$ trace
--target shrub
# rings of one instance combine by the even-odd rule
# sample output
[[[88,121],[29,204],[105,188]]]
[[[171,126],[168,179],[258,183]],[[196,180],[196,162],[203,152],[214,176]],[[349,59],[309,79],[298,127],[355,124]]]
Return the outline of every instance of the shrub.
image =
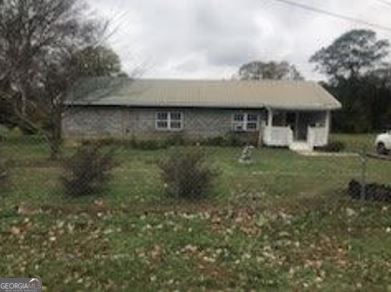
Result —
[[[6,166],[6,162],[5,161],[1,155],[0,153],[0,192],[5,189],[8,176],[8,171]]]
[[[228,146],[233,147],[242,147],[248,144],[249,144],[248,138],[245,138],[241,139],[238,133],[233,132],[229,132],[226,136]],[[254,143],[249,143],[252,144]]]
[[[5,141],[6,137],[9,135],[9,131],[4,125],[3,127],[0,123],[0,142],[1,142]]]
[[[102,191],[107,184],[111,177],[110,172],[114,166],[113,158],[114,154],[113,148],[105,151],[103,150],[102,145],[90,142],[84,142],[73,156],[63,161],[63,168],[64,172],[61,178],[65,191],[66,195],[79,196],[88,195]]]
[[[207,146],[228,147],[241,147],[245,146],[249,144],[252,144],[257,145],[256,141],[253,141],[252,137],[247,136],[240,133],[230,132],[223,136],[211,137],[204,140],[201,144]]]
[[[344,143],[339,141],[332,141],[327,145],[322,147],[318,147],[317,149],[318,151],[327,152],[340,152],[344,150],[345,150],[346,147]]]
[[[9,176],[6,158],[2,152],[1,150],[0,153],[0,193],[6,188],[7,180],[8,176]],[[0,143],[4,140],[6,139],[7,133],[7,129],[0,124]]]
[[[216,137],[211,137],[204,140],[201,144],[207,146],[214,146],[223,147],[227,146],[228,142],[226,140],[223,136],[218,136]]]
[[[212,189],[216,178],[218,175],[218,171],[209,164],[206,156],[199,147],[188,147],[180,149],[175,149],[168,158],[160,163],[159,166],[161,170],[161,177],[166,187],[168,195],[178,198],[193,199],[199,199],[207,196]]]
[[[134,141],[133,144],[133,148],[143,150],[149,150],[149,151],[162,149],[167,148],[167,145],[165,141],[151,140],[142,140],[138,141]]]
[[[122,139],[110,137],[106,138],[102,138],[94,140],[93,141],[94,145],[104,146],[108,146],[129,147],[134,149],[145,150],[156,150],[163,149],[167,148],[167,141],[157,140],[137,140],[134,136],[130,139]],[[81,142],[83,143],[81,144],[88,144],[93,142],[90,140],[85,140]]]
[[[111,137],[104,137],[106,138],[101,138],[94,140],[86,140],[82,141],[82,144],[93,144],[98,145],[103,147],[104,146],[112,146],[116,145],[121,144],[121,140]]]
[[[364,190],[361,183],[355,180],[353,180],[349,183],[348,190],[348,195],[353,199],[361,199],[363,189],[364,191],[364,199],[368,201],[372,201],[391,202],[391,187],[384,185],[374,183],[365,185]]]
[[[186,139],[184,135],[181,133],[177,133],[179,134],[175,134],[169,137],[166,142],[166,145],[173,146],[184,146],[188,144]]]

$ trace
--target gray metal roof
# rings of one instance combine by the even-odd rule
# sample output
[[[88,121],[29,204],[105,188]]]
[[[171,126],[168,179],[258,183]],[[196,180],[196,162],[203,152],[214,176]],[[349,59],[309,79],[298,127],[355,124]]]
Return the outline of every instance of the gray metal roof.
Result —
[[[341,108],[341,104],[321,86],[317,82],[295,81],[240,81],[186,80],[158,80],[148,79],[133,80],[121,78],[97,78],[80,81],[71,94],[67,104],[73,105],[118,106],[141,107],[193,107],[216,108],[264,108],[314,110],[333,110]]]

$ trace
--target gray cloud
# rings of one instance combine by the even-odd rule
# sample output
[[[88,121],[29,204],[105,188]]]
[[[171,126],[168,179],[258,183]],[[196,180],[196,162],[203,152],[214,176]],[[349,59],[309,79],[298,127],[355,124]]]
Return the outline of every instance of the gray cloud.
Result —
[[[295,64],[308,79],[319,79],[319,75],[313,72],[313,67],[307,60],[316,50],[328,44],[335,38],[347,30],[363,27],[353,23],[305,11],[271,0],[147,0],[89,0],[91,7],[106,17],[113,20],[112,26],[118,28],[109,42],[120,55],[125,68],[130,71],[136,66],[146,66],[145,77],[172,78],[229,78],[241,64],[254,60],[286,60]],[[352,6],[352,1],[328,0],[296,0],[299,2],[319,7],[365,20],[391,26],[389,20],[390,8],[374,0],[356,0]],[[379,36],[389,38],[391,34],[379,31]]]

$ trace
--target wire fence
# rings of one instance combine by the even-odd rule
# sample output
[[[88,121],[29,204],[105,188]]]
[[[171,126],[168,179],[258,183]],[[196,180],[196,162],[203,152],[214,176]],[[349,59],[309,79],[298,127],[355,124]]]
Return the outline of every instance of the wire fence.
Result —
[[[71,137],[65,135],[58,160],[50,159],[50,145],[37,134],[27,134],[16,128],[8,128],[1,126],[0,198],[1,256],[9,259],[8,264],[0,264],[0,274],[9,276],[24,273],[41,276],[49,288],[62,290],[62,286],[53,282],[60,275],[74,289],[93,288],[98,291],[110,288],[136,289],[142,283],[151,289],[191,289],[199,286],[209,290],[243,290],[275,288],[336,288],[376,288],[387,287],[390,274],[388,243],[391,221],[388,204],[391,200],[391,162],[389,156],[376,154],[374,134],[331,134],[329,146],[339,144],[338,149],[327,148],[296,152],[284,147],[269,147],[259,144],[259,132],[231,132],[224,135],[193,139],[185,132],[145,132],[141,137],[124,132],[126,137],[111,136],[106,133]],[[151,122],[167,128],[165,115]],[[103,117],[90,123],[104,125]],[[32,250],[36,256],[30,259],[28,250]],[[125,271],[132,270],[133,276],[125,276]],[[66,259],[75,259],[64,266]],[[99,266],[99,261],[105,263],[107,267]],[[370,280],[376,274],[377,281]],[[361,276],[355,279],[354,272]],[[206,126],[202,120],[199,125]]]
[[[390,178],[389,165],[390,156],[377,154],[374,142],[375,135],[332,134],[330,145],[338,144],[338,149],[316,149],[312,151],[291,151],[286,147],[269,147],[259,144],[258,132],[252,133],[244,133],[230,132],[225,135],[194,139],[180,133],[144,133],[140,139],[133,135],[125,137],[109,136],[105,133],[89,136],[65,137],[60,158],[56,160],[50,159],[50,147],[44,138],[33,134],[24,134],[17,128],[11,129],[2,127],[1,141],[2,163],[2,176],[4,180],[7,176],[10,188],[30,192],[32,183],[40,188],[39,192],[62,193],[61,175],[73,160],[74,173],[78,169],[92,170],[105,154],[112,165],[103,169],[104,173],[110,173],[108,184],[113,187],[124,184],[128,192],[133,192],[132,186],[138,189],[149,184],[155,188],[155,194],[160,194],[164,182],[160,181],[162,171],[160,162],[168,158],[171,153],[178,153],[182,150],[189,150],[183,156],[190,155],[201,150],[203,164],[219,169],[214,185],[217,190],[215,195],[229,199],[232,195],[223,193],[232,193],[236,195],[242,191],[251,190],[269,193],[271,197],[282,195],[292,196],[298,195],[330,193],[347,190],[350,182],[354,180],[361,184],[364,191],[367,184],[387,184]],[[37,175],[36,179],[28,181],[26,185],[19,183],[20,178],[17,174],[21,172],[35,169],[40,171],[32,173],[32,178]],[[39,182],[39,173],[49,173],[50,181],[43,175],[44,183]],[[140,177],[144,182],[137,186],[131,177]],[[94,153],[84,150],[89,147],[94,149]],[[193,168],[192,164],[180,167]],[[149,189],[144,195],[148,198]],[[104,123],[100,120],[92,123]],[[87,160],[83,165],[82,159]],[[79,175],[86,175],[83,171]],[[44,187],[47,183],[51,187]]]

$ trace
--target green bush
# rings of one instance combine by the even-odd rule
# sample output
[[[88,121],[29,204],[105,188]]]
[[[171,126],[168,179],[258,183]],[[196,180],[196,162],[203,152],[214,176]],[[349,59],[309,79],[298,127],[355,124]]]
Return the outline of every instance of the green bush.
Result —
[[[171,136],[167,139],[165,144],[169,146],[184,146],[188,144],[188,142],[184,135],[182,133],[178,133]]]
[[[233,132],[229,132],[224,136],[211,137],[204,140],[201,144],[207,146],[228,147],[241,147],[246,145],[249,141],[246,140],[246,138],[241,139],[238,133]]]
[[[3,127],[0,123],[0,142],[6,141],[5,140],[8,135],[9,135],[9,132],[8,127],[7,129],[4,125]]]
[[[224,147],[228,146],[228,141],[223,136],[219,136],[217,137],[213,137],[205,139],[201,144],[207,146],[211,146]]]
[[[129,139],[124,139],[112,137],[102,138],[93,141],[97,144],[103,146],[112,146],[114,145],[124,147],[129,147],[135,149],[151,151],[155,150],[166,149],[172,146],[185,146],[194,145],[196,141],[189,140],[183,133],[178,133],[168,136],[164,139],[153,138],[149,139],[137,139],[134,135]],[[198,143],[205,146],[228,147],[240,147],[244,146],[248,144],[256,144],[256,142],[248,140],[255,140],[251,137],[245,136],[234,132],[230,132],[223,136],[211,137],[202,140]]]
[[[103,146],[108,146],[129,147],[134,149],[145,150],[156,150],[163,149],[167,148],[168,144],[167,141],[161,140],[137,140],[134,136],[130,139],[123,139],[110,137],[108,138],[102,138],[94,140],[94,144],[96,145]],[[83,144],[88,143],[92,141],[89,140],[84,140],[86,141],[82,141]]]
[[[82,141],[82,144],[94,144],[100,146],[110,146],[119,145],[122,143],[120,139],[118,139],[111,137],[104,137],[106,138],[101,138],[94,140],[86,140]]]
[[[244,141],[247,139],[240,139],[238,133],[233,132],[229,132],[226,136],[227,141],[228,145],[228,146],[233,147],[242,147],[248,144],[249,141]]]
[[[333,141],[328,144],[328,145],[321,147],[316,148],[316,150],[324,152],[340,152],[346,149],[346,145],[342,142],[338,141]]]
[[[140,140],[136,140],[134,137],[130,142],[130,146],[136,149],[145,150],[154,150],[165,149],[169,147],[170,146],[184,146],[188,144],[183,134],[180,133],[172,135],[165,139],[158,139]]]
[[[8,173],[4,163],[0,161],[0,192],[5,188],[8,175]]]
[[[218,175],[218,171],[211,166],[208,162],[205,153],[198,147],[185,147],[187,148],[174,149],[167,159],[159,163],[159,167],[161,171],[161,178],[165,185],[167,192],[167,194],[175,198],[194,199],[200,199],[207,196],[213,188],[215,180]]]
[[[101,192],[107,185],[111,178],[111,174],[110,173],[114,166],[114,153],[113,148],[107,150],[103,150],[103,146],[96,143],[84,142],[73,156],[63,161],[63,174],[61,179],[66,195],[79,196],[89,195]]]
[[[165,141],[151,140],[141,140],[139,141],[134,141],[132,145],[134,147],[132,148],[143,150],[150,150],[148,151],[163,149],[167,148],[167,145]]]
[[[0,154],[0,194],[6,187],[8,176],[8,170],[7,165],[5,159],[1,153]]]

